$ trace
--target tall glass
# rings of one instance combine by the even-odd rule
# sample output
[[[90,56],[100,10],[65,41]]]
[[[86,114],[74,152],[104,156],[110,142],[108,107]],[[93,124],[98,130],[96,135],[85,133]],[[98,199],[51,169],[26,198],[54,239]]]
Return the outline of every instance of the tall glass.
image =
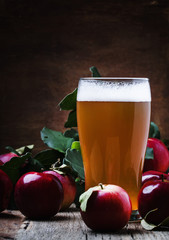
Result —
[[[124,188],[128,193],[132,202],[132,210],[138,210],[137,201],[138,192],[141,186],[141,178],[148,136],[150,121],[151,101],[151,97],[149,81],[147,78],[83,78],[79,80],[77,100],[77,117],[79,134],[85,173],[85,189],[96,185],[100,182],[104,184],[115,184]]]

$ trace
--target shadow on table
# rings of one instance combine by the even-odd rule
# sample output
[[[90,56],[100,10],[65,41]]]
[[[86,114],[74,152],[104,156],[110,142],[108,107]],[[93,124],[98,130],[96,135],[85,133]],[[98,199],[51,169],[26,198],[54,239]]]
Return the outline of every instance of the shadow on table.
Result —
[[[21,215],[15,214],[9,210],[7,210],[5,211],[0,213],[0,219],[19,219],[23,218]]]
[[[62,213],[67,212],[79,212],[81,210],[77,208],[76,209],[73,205],[72,207],[70,207],[67,209],[59,212],[64,212]]]
[[[70,207],[70,208],[64,211],[59,211],[55,216],[50,219],[50,221],[64,221],[72,219],[70,218],[74,218],[73,212],[74,213],[80,212],[79,211],[79,209],[72,207]],[[73,214],[68,214],[71,213]]]
[[[132,224],[128,224],[122,229],[118,231],[109,231],[105,232],[101,231],[95,231],[89,229],[89,227],[87,231],[90,232],[90,235],[102,234],[106,235],[107,233],[110,237],[111,234],[116,235],[122,234],[123,236],[127,235],[125,236],[129,235],[131,236],[135,234],[142,234],[143,232],[143,230],[141,226],[140,227],[140,223],[134,223],[134,225]]]

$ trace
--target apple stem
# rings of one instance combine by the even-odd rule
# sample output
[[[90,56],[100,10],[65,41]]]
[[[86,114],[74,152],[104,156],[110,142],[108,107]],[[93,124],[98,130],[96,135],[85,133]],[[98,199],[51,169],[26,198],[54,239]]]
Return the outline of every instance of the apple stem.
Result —
[[[103,188],[103,184],[101,183],[97,184],[101,187],[102,190]]]
[[[161,178],[162,176],[162,182],[164,182],[164,175],[162,173]]]

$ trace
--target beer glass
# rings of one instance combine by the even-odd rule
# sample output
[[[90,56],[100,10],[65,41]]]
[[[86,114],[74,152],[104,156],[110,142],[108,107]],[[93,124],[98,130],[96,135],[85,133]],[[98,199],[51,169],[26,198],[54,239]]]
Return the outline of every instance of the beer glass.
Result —
[[[119,185],[127,191],[131,199],[133,210],[138,210],[137,201],[138,192],[141,186],[141,179],[148,136],[150,122],[151,100],[150,86],[148,78],[81,78],[78,85],[77,104],[77,116],[78,128],[85,174],[85,189],[98,185],[98,183]]]

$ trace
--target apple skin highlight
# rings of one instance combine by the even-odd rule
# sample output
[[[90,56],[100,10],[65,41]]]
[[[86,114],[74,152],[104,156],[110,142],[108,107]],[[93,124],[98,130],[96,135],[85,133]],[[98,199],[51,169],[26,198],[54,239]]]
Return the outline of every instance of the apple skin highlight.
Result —
[[[160,224],[163,220],[169,216],[169,181],[164,179],[165,180],[159,180],[149,181],[144,184],[140,190],[138,197],[138,209],[140,214],[143,219],[149,211],[156,210],[152,212],[146,217],[146,222],[151,223],[156,225]]]
[[[169,174],[157,171],[151,170],[149,171],[147,171],[142,174],[142,185],[148,181],[153,180],[153,181],[156,180],[160,180],[165,179],[169,181]]]
[[[161,140],[154,138],[149,138],[147,143],[147,147],[152,148],[153,148],[154,158],[155,159],[145,159],[143,171],[144,172],[151,170],[153,170],[161,172],[166,172],[169,166],[169,152],[167,148]]]
[[[63,199],[63,188],[61,182],[55,177],[49,174],[45,173],[34,172],[30,172],[25,174],[20,178],[16,184],[15,189],[14,195],[16,204],[18,208],[22,213],[22,214],[31,219],[48,219],[54,216],[60,209]]]
[[[11,160],[11,158],[16,157],[18,157],[18,155],[12,152],[8,153],[7,153],[0,155],[0,166]]]

